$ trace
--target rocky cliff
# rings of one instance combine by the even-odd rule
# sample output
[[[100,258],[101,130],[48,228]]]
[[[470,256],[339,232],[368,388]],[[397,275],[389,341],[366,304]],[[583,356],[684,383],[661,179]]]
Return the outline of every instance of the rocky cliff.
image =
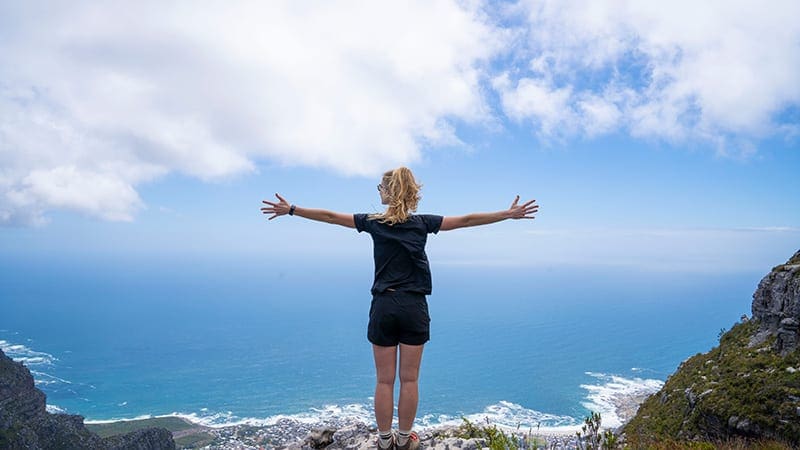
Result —
[[[756,346],[775,336],[773,349],[784,356],[798,349],[800,343],[800,250],[787,263],[776,267],[769,274],[763,278],[754,294],[754,299],[752,305],[752,316],[759,324],[758,330],[751,341],[751,346]]]
[[[125,435],[103,439],[87,430],[83,422],[83,417],[78,415],[50,414],[45,409],[45,394],[36,388],[30,371],[20,363],[14,362],[0,350],[0,448],[33,450],[42,449],[57,449],[120,450],[124,449],[149,450],[174,449],[175,445],[171,434],[168,430],[156,428],[141,430]]]
[[[777,266],[761,280],[753,296],[751,320],[744,320],[721,336],[719,346],[704,354],[698,354],[684,361],[659,392],[644,401],[637,414],[623,429],[627,441],[636,447],[645,447],[654,442],[671,441],[723,441],[734,438],[752,440],[775,440],[800,447],[800,337],[797,332],[800,321],[800,250],[787,263]]]

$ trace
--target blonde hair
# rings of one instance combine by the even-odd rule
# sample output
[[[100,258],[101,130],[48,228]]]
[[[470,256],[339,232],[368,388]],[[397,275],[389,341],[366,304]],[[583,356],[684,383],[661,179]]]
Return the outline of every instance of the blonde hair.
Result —
[[[371,215],[370,219],[376,219],[383,223],[390,225],[407,221],[410,214],[416,210],[421,197],[420,192],[422,185],[417,183],[410,169],[406,167],[399,167],[399,168],[385,172],[382,178],[382,184],[385,190],[385,194],[388,198],[388,207],[384,213]]]

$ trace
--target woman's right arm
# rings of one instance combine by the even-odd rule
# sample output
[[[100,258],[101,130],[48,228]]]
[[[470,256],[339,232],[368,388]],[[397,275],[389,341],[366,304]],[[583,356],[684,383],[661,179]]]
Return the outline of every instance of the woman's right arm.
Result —
[[[531,200],[521,205],[518,205],[519,197],[517,195],[510,208],[506,210],[489,213],[475,213],[462,216],[449,216],[443,218],[440,230],[445,231],[461,228],[483,225],[494,223],[508,219],[535,219],[534,215],[538,210],[538,205],[535,204],[535,200]]]
[[[267,220],[271,220],[277,217],[288,214],[291,210],[293,215],[309,219],[343,226],[350,228],[355,228],[354,218],[352,214],[344,214],[322,209],[303,208],[295,205],[291,205],[283,197],[276,193],[279,202],[272,202],[265,200],[262,202],[270,206],[260,208],[263,214],[273,214]]]

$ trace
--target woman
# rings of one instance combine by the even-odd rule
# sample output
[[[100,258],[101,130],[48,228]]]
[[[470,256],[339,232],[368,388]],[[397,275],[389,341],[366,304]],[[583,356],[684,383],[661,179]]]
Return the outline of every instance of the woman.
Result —
[[[261,208],[263,214],[271,214],[269,220],[288,214],[365,231],[371,235],[374,245],[375,279],[371,290],[373,297],[369,314],[368,339],[372,344],[377,378],[374,400],[374,408],[379,432],[378,449],[414,450],[419,447],[419,437],[411,431],[418,403],[418,376],[424,344],[429,340],[429,318],[426,298],[431,292],[431,274],[425,250],[427,234],[467,227],[490,224],[507,219],[533,219],[538,207],[533,199],[519,206],[517,196],[509,209],[492,213],[478,213],[454,217],[411,214],[417,209],[421,188],[408,168],[401,167],[385,173],[378,187],[382,204],[387,205],[386,211],[379,214],[344,214],[325,210],[304,208],[292,204],[276,193],[278,202],[262,201],[269,206]],[[393,397],[399,347],[400,398],[398,404],[398,420],[399,430],[397,436],[392,433]]]

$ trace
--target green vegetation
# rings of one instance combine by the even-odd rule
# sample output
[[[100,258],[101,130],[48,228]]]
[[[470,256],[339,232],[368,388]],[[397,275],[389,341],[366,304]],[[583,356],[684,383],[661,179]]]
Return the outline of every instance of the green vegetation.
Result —
[[[718,341],[720,341],[722,338],[727,332],[728,331],[724,328],[721,328],[718,333],[717,336]]]
[[[634,449],[645,448],[649,450],[749,450],[753,449],[764,450],[793,450],[793,448],[787,444],[772,440],[752,440],[738,438],[722,441],[716,441],[713,443],[705,441],[699,442],[683,441],[679,442],[673,440],[649,443],[646,447],[626,446],[626,449],[630,448]]]
[[[788,269],[786,266],[800,265],[800,250],[794,256],[784,264],[773,267],[772,272],[785,270]],[[794,272],[794,277],[800,276],[800,271]]]
[[[477,426],[462,416],[463,422],[458,431],[457,437],[465,439],[475,439],[482,448],[488,447],[492,450],[523,450],[543,448],[547,448],[548,444],[546,440],[535,435],[532,429],[526,433],[506,433],[494,425]],[[581,431],[577,432],[578,443],[577,450],[601,450],[618,448],[619,443],[616,435],[610,430],[601,431],[601,415],[593,411],[585,420]]]
[[[14,438],[18,432],[19,427],[13,425],[7,429],[0,429],[0,448],[10,448],[11,442],[13,442]]]
[[[107,423],[91,424],[86,424],[86,428],[102,437],[107,437],[131,432],[140,429],[156,427],[161,428],[165,428],[172,432],[181,431],[195,428],[196,426],[178,417],[160,417],[138,420],[130,420]]]
[[[462,417],[463,424],[458,429],[457,437],[465,439],[475,439],[483,442],[483,448],[487,447],[493,450],[521,450],[534,449],[546,447],[547,443],[545,439],[535,436],[532,431],[522,434],[506,433],[494,425],[479,426],[474,424],[467,419]]]
[[[576,432],[579,442],[579,450],[585,450],[614,449],[618,447],[618,437],[610,430],[606,430],[601,433],[601,415],[595,412],[591,412],[590,416],[586,417],[582,428],[582,432]]]
[[[793,257],[785,264],[792,265],[800,264],[800,252],[798,252],[793,255]]]
[[[174,439],[177,449],[184,449],[201,448],[206,447],[214,443],[216,437],[211,434],[203,432],[198,432]]]
[[[140,429],[156,427],[160,428],[164,428],[177,435],[174,439],[177,448],[181,449],[198,448],[204,447],[213,443],[216,438],[214,435],[203,431],[198,426],[178,417],[159,417],[139,420],[130,420],[107,423],[95,424],[86,424],[86,428],[102,437],[106,437],[124,434]]]
[[[732,439],[765,436],[785,441],[794,445],[800,444],[800,371],[800,350],[782,357],[771,350],[774,338],[754,348],[747,347],[759,324],[751,321],[735,326],[721,337],[719,346],[704,354],[698,354],[685,361],[667,381],[661,391],[647,399],[640,408],[637,415],[624,428],[627,443],[635,448],[687,448],[671,446],[671,442],[705,441],[720,442]]]

